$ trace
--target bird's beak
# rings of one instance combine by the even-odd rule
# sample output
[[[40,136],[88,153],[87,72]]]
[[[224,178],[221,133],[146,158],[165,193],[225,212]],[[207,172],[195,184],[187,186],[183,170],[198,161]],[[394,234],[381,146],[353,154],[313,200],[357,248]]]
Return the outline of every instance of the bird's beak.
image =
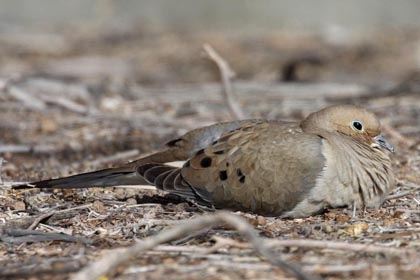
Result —
[[[383,147],[389,151],[393,153],[395,152],[394,147],[385,140],[382,135],[377,135],[379,136],[374,137],[375,142],[382,147]]]

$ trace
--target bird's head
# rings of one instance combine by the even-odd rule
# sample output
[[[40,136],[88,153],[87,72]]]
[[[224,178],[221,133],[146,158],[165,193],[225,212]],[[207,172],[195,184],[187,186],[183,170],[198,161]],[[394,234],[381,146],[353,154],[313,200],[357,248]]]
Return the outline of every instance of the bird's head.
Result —
[[[322,132],[339,133],[353,137],[373,148],[384,148],[394,153],[394,148],[381,136],[381,124],[377,117],[371,112],[364,108],[354,105],[339,105],[326,108],[317,112],[310,114],[306,119],[301,122],[301,127],[305,132],[318,133],[322,136]]]

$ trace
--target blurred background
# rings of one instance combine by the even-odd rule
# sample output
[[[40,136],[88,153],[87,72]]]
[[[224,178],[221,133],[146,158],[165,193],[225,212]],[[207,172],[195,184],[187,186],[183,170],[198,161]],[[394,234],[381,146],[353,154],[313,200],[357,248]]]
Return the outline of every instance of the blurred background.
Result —
[[[190,0],[171,1],[165,0],[146,1],[142,0],[124,0],[120,1],[106,0],[85,1],[81,0],[70,1],[26,0],[9,1],[1,0],[1,18],[2,28],[19,27],[42,30],[66,26],[74,26],[97,25],[99,21],[106,28],[122,26],[129,28],[134,24],[143,23],[164,28],[179,28],[196,31],[202,29],[217,31],[252,32],[270,29],[297,28],[317,31],[327,28],[331,25],[341,26],[343,29],[363,31],[370,29],[415,27],[419,25],[418,11],[420,3],[414,0],[406,0],[397,2],[389,0],[379,1],[380,0],[341,2],[330,0],[313,1],[305,0],[297,2],[290,0],[265,0],[259,3],[249,0],[222,1]]]
[[[206,64],[201,62],[199,53],[202,43],[207,42],[219,49],[237,72],[239,79],[259,79],[269,81],[281,80],[283,64],[297,59],[304,64],[324,69],[296,78],[335,81],[360,81],[371,84],[393,81],[418,68],[420,49],[416,31],[420,25],[418,14],[420,3],[416,1],[353,1],[349,2],[325,1],[262,1],[197,1],[191,0],[169,1],[165,0],[147,1],[124,0],[70,1],[23,0],[11,1],[1,0],[0,5],[0,28],[2,52],[12,61],[2,61],[0,73],[6,75],[28,69],[28,60],[21,59],[30,57],[36,66],[49,74],[55,70],[57,75],[77,76],[76,64],[82,66],[79,62],[86,62],[90,66],[85,71],[91,76],[102,72],[102,77],[119,76],[113,78],[130,78],[142,83],[201,82],[206,81],[211,77]],[[79,58],[77,62],[57,66],[57,58]],[[107,62],[114,66],[109,68]]]

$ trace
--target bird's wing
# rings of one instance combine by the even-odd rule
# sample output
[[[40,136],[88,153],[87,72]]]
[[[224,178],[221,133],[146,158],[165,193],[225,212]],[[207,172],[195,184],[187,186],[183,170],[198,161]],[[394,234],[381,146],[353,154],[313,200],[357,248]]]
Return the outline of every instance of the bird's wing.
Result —
[[[150,169],[159,174],[155,174],[152,182],[163,189],[189,198],[193,198],[204,204],[213,205],[219,208],[231,208],[248,210],[275,215],[287,210],[291,210],[300,200],[303,194],[314,186],[316,178],[321,172],[324,165],[324,159],[321,149],[322,142],[319,136],[303,133],[295,123],[272,122],[260,121],[261,122],[243,123],[236,129],[222,133],[219,138],[207,146],[197,151],[185,164],[181,169],[166,170],[161,173],[158,166],[139,168],[139,173],[147,175],[146,169]]]

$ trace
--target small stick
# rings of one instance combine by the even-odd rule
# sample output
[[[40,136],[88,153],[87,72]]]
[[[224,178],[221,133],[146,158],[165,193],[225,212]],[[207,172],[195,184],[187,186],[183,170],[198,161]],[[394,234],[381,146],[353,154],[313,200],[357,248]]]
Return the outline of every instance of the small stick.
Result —
[[[270,239],[266,241],[269,247],[277,246],[288,247],[304,247],[311,248],[328,249],[350,251],[360,252],[367,253],[382,253],[384,254],[402,256],[411,252],[412,251],[405,248],[395,248],[380,246],[372,244],[359,244],[342,242],[322,240],[299,239],[285,240],[276,240]]]
[[[257,252],[268,261],[291,273],[300,280],[313,278],[306,275],[300,269],[281,260],[261,240],[257,235],[255,231],[243,218],[225,211],[220,211],[215,214],[202,216],[191,220],[185,223],[175,226],[156,235],[145,239],[127,248],[121,248],[113,250],[104,254],[102,258],[97,261],[90,264],[78,273],[74,275],[71,279],[76,280],[83,280],[96,279],[107,274],[114,272],[118,267],[127,266],[129,261],[134,257],[140,253],[154,248],[163,243],[180,238],[184,237],[195,231],[222,223],[226,223],[236,229],[250,241]]]
[[[5,230],[9,228],[25,228],[29,227],[34,224],[39,218],[41,222],[42,221],[46,220],[47,218],[48,222],[53,221],[57,221],[62,219],[66,219],[71,217],[75,215],[74,214],[70,214],[74,211],[79,210],[86,209],[92,206],[92,204],[85,204],[87,205],[82,205],[74,207],[61,210],[55,211],[51,217],[42,219],[40,218],[45,215],[47,214],[41,214],[37,216],[24,217],[16,219],[9,220],[5,223],[1,225],[0,226],[0,234]]]
[[[35,258],[31,259],[27,262],[16,262],[16,264],[8,265],[2,265],[0,272],[0,279],[8,279],[27,278],[32,277],[36,279],[46,278],[45,274],[53,275],[57,275],[61,274],[60,277],[64,273],[74,272],[80,270],[80,269],[84,263],[84,257],[75,255],[77,256],[66,257],[50,258],[47,259],[43,258]]]
[[[388,196],[386,199],[387,200],[389,200],[399,198],[410,195],[411,193],[412,195],[412,191],[406,191],[404,192],[396,193]]]
[[[3,164],[4,159],[1,157],[0,158],[0,185],[3,185],[3,182],[1,177]]]
[[[69,99],[62,96],[57,97],[57,96],[52,97],[48,96],[44,95],[46,96],[41,96],[38,98],[46,103],[49,103],[54,104],[70,111],[81,114],[86,114],[89,112],[89,108],[85,106],[75,102]]]
[[[3,231],[1,237],[0,235],[0,240],[5,243],[16,244],[26,243],[31,242],[59,241],[68,242],[81,242],[84,244],[91,244],[94,242],[88,238],[82,237],[74,237],[74,236],[62,233],[52,233],[33,230],[14,228],[8,228]]]
[[[319,264],[305,267],[305,271],[323,274],[340,273],[359,271],[367,269],[371,266],[367,263],[359,263],[357,264],[349,264],[331,265]]]
[[[269,247],[292,247],[322,249],[334,250],[349,251],[365,253],[379,253],[387,255],[403,256],[411,253],[415,254],[415,250],[411,250],[406,248],[393,248],[371,244],[349,243],[336,241],[303,239],[297,239],[281,240],[269,238],[261,238],[261,242],[265,243]],[[214,252],[214,250],[209,251],[203,250],[197,246],[158,246],[157,250],[167,251],[196,252],[200,252],[205,253]],[[247,247],[247,243],[241,243],[233,240],[229,242],[229,239],[218,239],[221,237],[217,237],[217,239],[221,240],[228,246],[244,249],[251,248],[251,246]],[[418,232],[415,230],[409,230],[412,232]],[[212,247],[208,249],[214,248]]]
[[[56,212],[52,211],[50,212],[49,212],[39,215],[27,229],[29,230],[33,230],[37,227],[40,222],[47,218],[51,217]]]
[[[28,108],[36,110],[41,111],[46,109],[46,105],[43,101],[27,92],[17,87],[13,86],[8,86],[6,85],[7,92],[8,94]]]
[[[48,153],[53,152],[58,150],[54,147],[49,145],[37,145],[33,146],[29,145],[0,145],[0,153],[7,153],[5,152],[13,153]]]
[[[227,103],[231,116],[236,119],[242,119],[246,118],[246,115],[241,108],[234,95],[231,82],[231,79],[235,77],[235,72],[231,69],[229,65],[213,48],[213,47],[208,44],[204,44],[203,48],[210,60],[212,60],[217,66],[219,70],[222,83],[222,87],[223,89],[222,94]]]

